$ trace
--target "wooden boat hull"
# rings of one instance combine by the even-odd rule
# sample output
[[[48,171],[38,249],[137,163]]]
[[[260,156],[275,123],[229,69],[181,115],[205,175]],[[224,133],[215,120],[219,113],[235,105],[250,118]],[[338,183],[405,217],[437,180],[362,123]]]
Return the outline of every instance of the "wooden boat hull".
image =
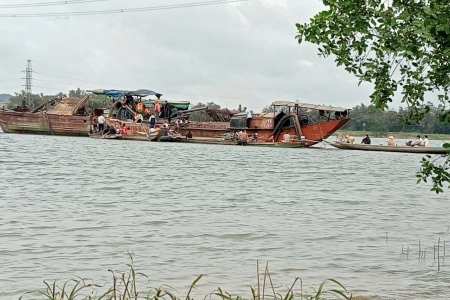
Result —
[[[447,154],[449,151],[449,149],[438,147],[421,147],[399,146],[373,145],[357,144],[352,144],[341,142],[334,142],[330,144],[336,148],[348,150],[372,151],[392,152],[407,153],[432,154]]]
[[[297,142],[292,143],[291,147],[308,147],[316,144],[327,138],[349,121],[349,118],[342,119],[330,120],[313,124],[302,126],[301,127],[302,136],[306,138],[300,146],[297,140]],[[193,137],[214,139],[223,136],[227,130],[230,130],[229,122],[193,122],[188,124],[187,124],[181,128],[181,134],[185,136],[189,130],[192,133]],[[266,142],[261,144],[270,145],[270,142],[278,144],[283,146],[281,147],[288,147],[288,143],[283,143],[283,135],[279,134],[276,140],[269,142],[269,138],[272,136],[273,132],[272,124],[261,124],[255,128],[245,128],[247,132],[250,136],[257,132],[258,136],[258,140]],[[294,136],[295,132],[293,128],[291,134]],[[260,120],[254,120],[254,124]],[[264,126],[268,127],[270,128],[264,128]]]
[[[40,112],[35,113],[27,112],[20,112],[8,110],[0,110],[0,126],[5,133],[19,133],[32,134],[55,135],[88,136],[90,128],[90,116],[75,116],[69,115],[47,114]]]
[[[89,135],[90,138],[103,139],[122,139],[122,135],[120,134],[115,134],[109,135],[111,134],[106,135],[92,134]]]

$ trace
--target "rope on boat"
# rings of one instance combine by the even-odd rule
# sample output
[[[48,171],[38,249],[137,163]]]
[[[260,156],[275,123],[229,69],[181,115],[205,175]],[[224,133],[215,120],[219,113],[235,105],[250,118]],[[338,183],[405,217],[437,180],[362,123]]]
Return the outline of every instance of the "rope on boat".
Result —
[[[47,120],[49,128],[50,128],[52,135],[54,135],[54,133],[48,116],[46,113],[47,112],[43,112],[43,113],[45,116]]]

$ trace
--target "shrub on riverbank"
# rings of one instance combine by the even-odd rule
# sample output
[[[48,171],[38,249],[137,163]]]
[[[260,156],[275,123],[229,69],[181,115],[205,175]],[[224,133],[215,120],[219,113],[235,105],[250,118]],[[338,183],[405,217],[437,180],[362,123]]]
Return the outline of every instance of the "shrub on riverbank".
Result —
[[[50,283],[44,280],[45,290],[36,292],[28,292],[21,296],[19,300],[33,299],[54,300],[73,300],[77,299],[98,300],[136,300],[140,299],[153,300],[193,300],[191,294],[193,290],[202,277],[201,274],[194,280],[185,296],[177,296],[168,285],[157,288],[139,287],[139,291],[137,284],[139,278],[146,280],[148,285],[149,277],[143,273],[137,272],[131,262],[128,272],[117,275],[111,270],[113,278],[112,286],[104,290],[105,286],[92,283],[88,283],[85,279],[79,278],[63,282],[61,286],[56,280]],[[298,276],[294,281],[288,290],[282,294],[275,289],[267,264],[262,278],[260,279],[258,263],[257,287],[250,286],[252,296],[248,299],[255,300],[292,300],[297,299],[318,300],[325,299],[324,296],[331,296],[335,299],[355,299],[342,284],[333,279],[326,279],[313,294],[304,293],[302,280]],[[219,288],[206,296],[203,299],[234,300],[244,300],[239,296],[235,296]],[[99,293],[98,289],[103,289],[103,292]],[[40,295],[40,298],[36,298],[36,294]],[[269,291],[266,295],[266,290]]]

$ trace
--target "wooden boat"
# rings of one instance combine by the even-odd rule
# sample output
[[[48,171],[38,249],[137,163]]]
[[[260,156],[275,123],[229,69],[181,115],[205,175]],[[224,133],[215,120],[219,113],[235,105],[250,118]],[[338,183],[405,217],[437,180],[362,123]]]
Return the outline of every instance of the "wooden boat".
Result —
[[[226,109],[224,110],[214,110],[207,107],[199,109],[180,111],[177,113],[176,118],[186,121],[180,128],[182,135],[186,135],[189,131],[194,137],[203,138],[215,138],[223,136],[228,131],[235,132],[246,130],[249,136],[256,136],[257,142],[274,143],[265,145],[282,145],[287,148],[287,144],[293,144],[293,147],[308,147],[318,143],[327,138],[349,121],[350,109],[344,108],[296,102],[277,101],[272,103],[270,111],[256,114],[252,114],[252,118],[249,127],[247,127],[247,119],[245,113],[232,113]],[[211,121],[201,122],[188,121],[190,114],[200,110],[210,117]],[[289,141],[285,139],[286,134],[289,135]]]
[[[146,118],[153,110],[153,104],[157,101],[164,106],[158,119],[159,124],[168,122],[173,130],[175,125],[169,121],[176,119],[183,121],[181,126],[177,130],[181,136],[186,136],[190,132],[194,138],[214,138],[223,137],[226,131],[237,132],[243,130],[247,130],[248,135],[256,137],[254,145],[278,147],[307,147],[318,143],[332,134],[348,122],[350,110],[345,108],[295,102],[277,101],[272,103],[270,111],[257,114],[253,114],[248,129],[246,114],[237,112],[232,113],[228,109],[222,110],[216,110],[206,107],[186,110],[189,104],[187,101],[173,102],[161,99],[162,94],[147,90],[128,91],[116,90],[92,90],[93,93],[110,96],[113,102],[106,120],[107,124],[119,129],[125,123],[129,129],[122,139],[147,140],[143,133],[149,132],[149,126],[148,121],[141,123],[136,123],[129,119],[123,120],[123,114],[134,116],[135,112],[141,113]],[[198,113],[207,115],[212,119],[205,122],[189,121],[191,113]],[[169,137],[159,137],[158,141],[179,141],[179,138]],[[157,100],[147,100],[142,97],[151,95],[157,96]],[[212,143],[207,140],[196,140],[195,143]],[[94,111],[94,116],[98,115],[105,111]],[[176,113],[171,113],[172,109]],[[117,117],[122,116],[122,120]]]
[[[33,110],[23,104],[11,110],[3,109],[0,110],[0,126],[5,133],[25,133],[32,134],[63,135],[88,136],[91,123],[91,118],[85,109],[85,105],[90,96],[86,96],[80,99],[73,97],[50,100]]]
[[[142,89],[133,91],[123,90],[111,90],[98,89],[87,91],[99,95],[103,95],[111,98],[112,102],[111,108],[95,109],[93,113],[95,117],[103,114],[106,118],[106,124],[115,128],[121,128],[124,123],[128,128],[127,134],[121,138],[125,140],[155,141],[161,135],[149,133],[149,126],[148,119],[155,103],[157,100],[161,105],[162,110],[160,116],[157,120],[157,124],[161,129],[163,123],[169,123],[170,115],[172,111],[188,109],[190,101],[172,101],[161,99],[162,94],[146,89]],[[136,112],[140,113],[146,121],[139,123],[135,122],[131,117],[135,115]],[[125,119],[121,118],[124,110],[130,118]],[[147,97],[155,95],[156,99],[147,99]],[[127,104],[125,110],[122,106],[123,102]]]
[[[123,136],[120,134],[102,134],[104,135],[98,134],[89,134],[90,139],[91,138],[102,139],[122,139]]]
[[[358,144],[352,144],[344,142],[332,142],[331,145],[337,148],[341,149],[350,150],[373,151],[395,152],[408,153],[433,154],[447,154],[450,150],[446,148],[440,147],[422,147],[400,146],[374,145]]]

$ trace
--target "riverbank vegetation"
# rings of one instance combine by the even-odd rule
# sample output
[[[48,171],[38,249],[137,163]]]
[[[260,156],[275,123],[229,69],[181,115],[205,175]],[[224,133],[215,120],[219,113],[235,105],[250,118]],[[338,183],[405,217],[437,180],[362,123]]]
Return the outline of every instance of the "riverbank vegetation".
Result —
[[[305,41],[318,45],[318,55],[326,58],[333,57],[337,67],[342,66],[362,83],[370,84],[374,89],[369,99],[375,108],[386,111],[389,105],[397,96],[409,109],[400,116],[403,124],[407,126],[411,124],[424,125],[423,130],[411,129],[413,131],[425,132],[435,126],[428,121],[429,115],[437,117],[440,126],[448,126],[450,122],[450,62],[448,58],[450,53],[450,29],[448,22],[450,15],[450,2],[441,0],[401,1],[367,0],[323,0],[324,9],[312,17],[308,23],[296,24],[298,32],[296,37],[299,43]],[[432,190],[438,193],[443,192],[443,184],[450,186],[450,155],[446,155],[444,160],[439,162],[431,158],[425,158],[421,164],[421,180],[431,179],[433,183]],[[387,131],[400,131],[390,129],[389,119],[385,119],[387,124],[377,124]],[[439,103],[437,112],[428,101],[431,97]],[[353,126],[365,124],[364,120]]]
[[[56,281],[50,282],[44,280],[45,290],[34,292],[27,292],[18,299],[21,300],[32,299],[37,300],[41,299],[45,300],[73,300],[77,299],[100,300],[136,300],[140,299],[151,300],[194,300],[192,294],[202,277],[201,274],[192,282],[185,295],[177,295],[175,291],[169,286],[162,286],[158,288],[153,288],[149,287],[150,278],[146,274],[136,271],[133,265],[133,258],[132,261],[128,266],[128,271],[118,274],[109,269],[112,277],[112,282],[110,286],[104,285],[99,285],[84,279],[79,278],[60,283]],[[321,283],[318,289],[311,293],[306,293],[303,289],[303,281],[298,277],[283,291],[274,285],[267,263],[264,271],[260,276],[259,263],[257,265],[257,283],[255,287],[250,286],[251,297],[246,298],[230,293],[219,288],[204,296],[204,299],[231,300],[241,300],[245,299],[254,300],[292,300],[296,299],[303,300],[340,299],[357,299],[364,300],[360,297],[354,298],[341,283],[334,279],[328,279]],[[140,282],[143,286],[138,286]]]
[[[54,95],[44,95],[43,93],[37,94],[32,94],[32,103],[31,108],[36,108],[43,104],[47,101],[67,97],[76,97],[81,98],[85,96],[86,92],[78,88],[75,90],[71,90],[67,93],[60,92]],[[88,109],[110,107],[111,100],[106,96],[90,94],[90,97],[86,105]],[[13,108],[18,106],[22,106],[22,102],[26,96],[26,92],[22,90],[22,91],[9,98],[8,104],[8,108]]]

